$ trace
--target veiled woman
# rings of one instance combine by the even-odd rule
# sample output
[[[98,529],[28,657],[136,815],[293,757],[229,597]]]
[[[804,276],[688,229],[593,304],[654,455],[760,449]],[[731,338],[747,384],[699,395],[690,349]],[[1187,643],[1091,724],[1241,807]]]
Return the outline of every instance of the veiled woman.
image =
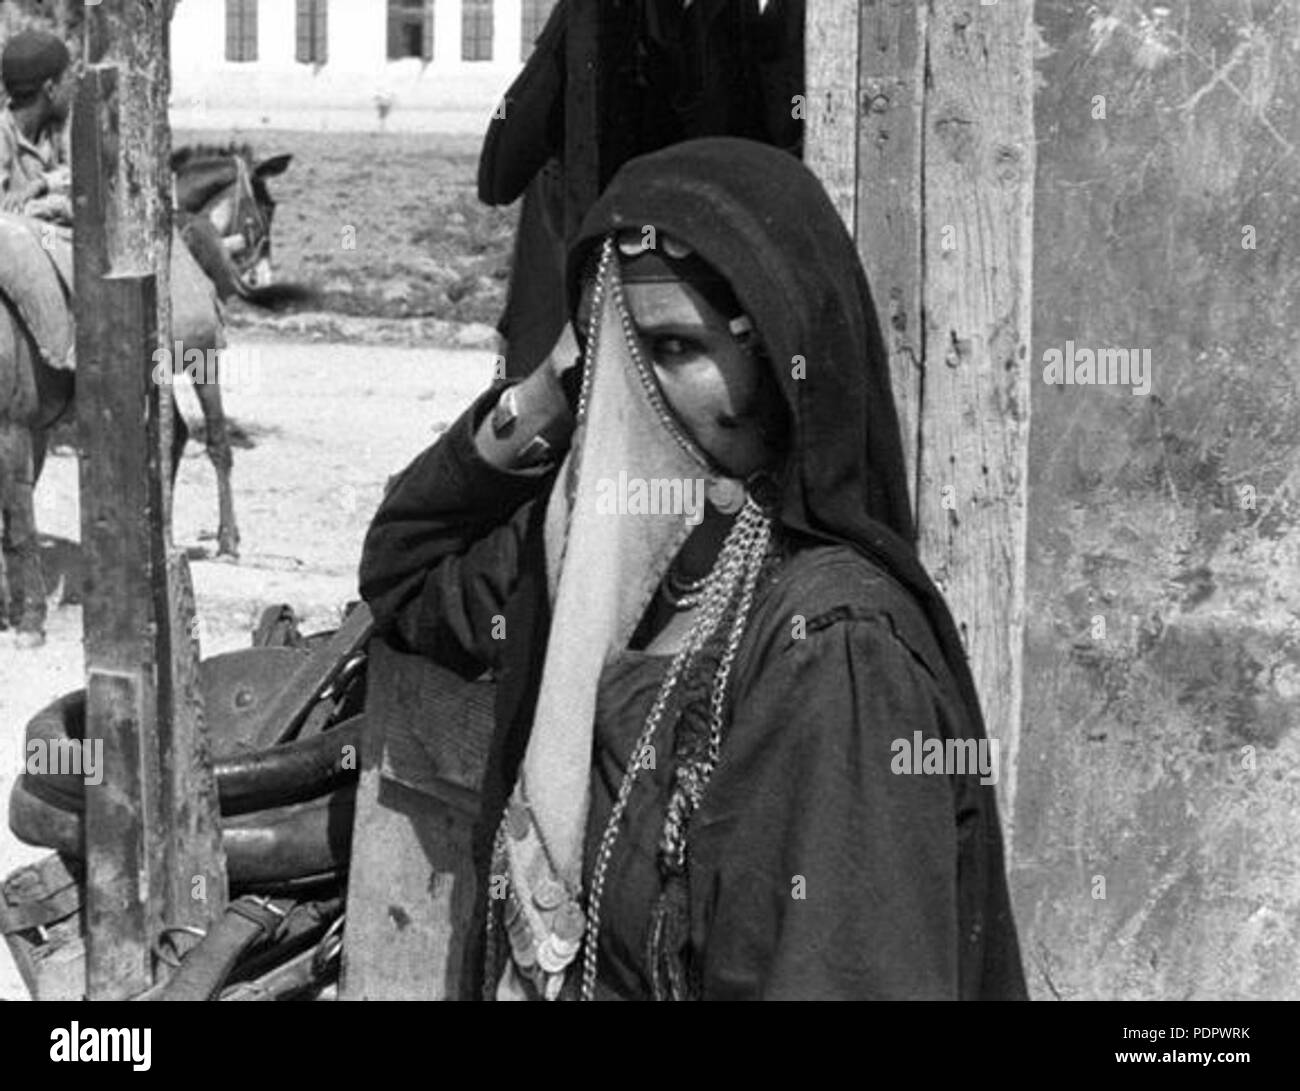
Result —
[[[894,740],[977,740],[986,737],[970,675],[948,611],[916,559],[899,434],[877,318],[853,244],[816,179],[793,157],[748,140],[704,139],[680,144],[626,163],[588,216],[567,262],[575,331],[527,381],[486,393],[394,481],[367,536],[360,586],[388,638],[470,676],[491,668],[498,681],[497,724],[479,843],[481,942],[473,953],[475,990],[495,998],[1017,998],[1025,995],[993,792],[975,772],[895,773]]]

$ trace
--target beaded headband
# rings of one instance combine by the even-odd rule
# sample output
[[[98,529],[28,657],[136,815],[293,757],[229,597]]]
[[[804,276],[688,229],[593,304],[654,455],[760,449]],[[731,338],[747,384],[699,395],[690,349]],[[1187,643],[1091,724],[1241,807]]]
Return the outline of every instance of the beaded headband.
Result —
[[[727,280],[688,245],[659,233],[656,245],[646,246],[643,234],[623,231],[616,239],[620,260],[620,279],[624,285],[642,283],[687,283],[697,290],[713,308],[729,319],[729,328],[734,336],[740,337],[753,331],[752,321],[744,313]]]

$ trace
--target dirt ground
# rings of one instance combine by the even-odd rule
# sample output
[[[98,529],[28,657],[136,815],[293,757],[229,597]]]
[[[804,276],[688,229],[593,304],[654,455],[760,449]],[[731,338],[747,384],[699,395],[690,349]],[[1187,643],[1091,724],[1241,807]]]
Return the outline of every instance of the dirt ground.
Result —
[[[173,523],[174,542],[190,553],[203,655],[244,647],[264,606],[288,602],[308,632],[335,627],[345,604],[357,596],[355,576],[363,534],[387,479],[436,436],[489,380],[493,324],[503,304],[515,212],[478,205],[474,180],[480,137],[415,133],[330,133],[175,130],[172,145],[250,141],[259,159],[287,152],[294,157],[287,171],[268,182],[277,206],[273,229],[275,266],[279,280],[310,284],[318,297],[275,316],[235,303],[228,311],[232,351],[245,351],[247,382],[224,384],[227,412],[248,444],[235,450],[234,489],[243,550],[238,564],[214,559],[217,515],[214,473],[200,443],[192,439],[178,478]],[[37,493],[37,514],[52,602],[45,648],[19,654],[8,632],[0,633],[0,799],[6,800],[23,758],[23,731],[29,718],[51,700],[83,684],[80,607],[63,599],[80,586],[77,462],[71,448],[54,449]],[[18,842],[0,827],[0,876],[45,853]],[[0,944],[0,1000],[27,998],[6,947]],[[202,418],[191,390],[180,389],[181,407],[196,432]]]
[[[207,655],[244,646],[264,605],[290,603],[308,632],[335,627],[346,602],[356,598],[356,570],[363,536],[387,478],[428,445],[490,380],[491,350],[323,344],[235,335],[231,345],[257,364],[244,383],[225,386],[227,411],[252,445],[235,451],[234,486],[243,550],[238,564],[215,561],[216,499],[214,474],[201,446],[192,440],[179,475],[174,510],[174,541],[191,553],[202,652]],[[82,685],[81,610],[76,604],[51,605],[47,646],[37,651],[17,652],[10,632],[0,634],[0,798],[6,799],[23,757],[23,730],[29,717],[57,696]],[[77,587],[79,522],[76,457],[66,448],[52,454],[36,496],[51,590]],[[17,843],[6,827],[0,830],[0,876],[45,853]],[[6,948],[0,945],[0,999],[25,999],[27,995]],[[201,418],[191,389],[179,390],[182,410],[194,428]]]

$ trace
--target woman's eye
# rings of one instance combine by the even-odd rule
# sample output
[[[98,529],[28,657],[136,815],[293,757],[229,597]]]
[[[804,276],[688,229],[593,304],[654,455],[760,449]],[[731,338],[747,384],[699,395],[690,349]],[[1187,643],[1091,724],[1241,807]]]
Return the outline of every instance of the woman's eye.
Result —
[[[691,355],[697,351],[699,346],[688,338],[665,336],[654,339],[652,350],[656,358],[660,360],[679,358]]]

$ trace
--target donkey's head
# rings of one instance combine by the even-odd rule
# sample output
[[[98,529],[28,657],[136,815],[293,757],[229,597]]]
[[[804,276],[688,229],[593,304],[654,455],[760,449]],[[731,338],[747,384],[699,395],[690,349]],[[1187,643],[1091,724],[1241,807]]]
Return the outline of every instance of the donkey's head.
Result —
[[[203,145],[186,146],[173,153],[171,164],[175,175],[177,208],[186,213],[205,216],[221,239],[245,289],[267,288],[273,281],[271,258],[271,231],[275,205],[264,180],[284,172],[292,157],[286,153],[259,161],[254,159],[250,145],[231,144],[223,147]]]

